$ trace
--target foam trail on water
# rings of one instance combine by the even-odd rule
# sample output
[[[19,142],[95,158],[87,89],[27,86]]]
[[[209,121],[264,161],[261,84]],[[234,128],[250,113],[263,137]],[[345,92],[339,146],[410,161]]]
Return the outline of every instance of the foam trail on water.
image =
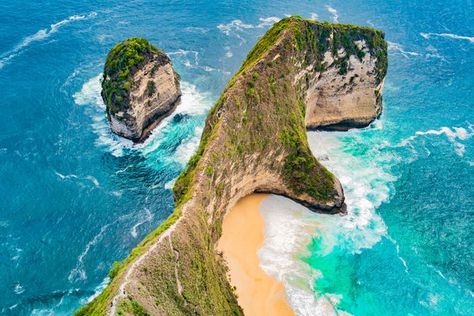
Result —
[[[422,33],[424,32],[420,33],[421,36],[426,39],[430,39],[432,37],[440,37],[453,39],[469,41],[469,42],[474,44],[474,36],[465,36],[449,33]]]
[[[140,221],[133,226],[130,232],[132,236],[132,237],[136,238],[138,235],[138,227],[142,225],[147,222],[150,222],[153,218],[154,216],[148,208],[145,208],[145,214],[141,213],[140,214],[140,218],[142,218]]]
[[[416,52],[406,51],[402,45],[400,44],[388,41],[387,40],[388,46],[388,50],[391,51],[398,52],[403,56],[408,59],[411,56],[419,56],[420,54]]]
[[[468,124],[467,128],[461,127],[442,127],[438,129],[434,129],[425,131],[418,131],[413,135],[406,138],[402,140],[398,143],[394,145],[386,144],[380,146],[380,148],[387,147],[392,147],[396,148],[403,147],[408,147],[412,148],[414,155],[416,155],[416,149],[414,143],[419,137],[442,136],[446,136],[447,139],[454,147],[455,152],[458,156],[463,157],[465,152],[465,145],[460,141],[465,141],[469,139],[474,136],[474,127],[470,124]]]
[[[259,17],[259,24],[254,24],[244,23],[241,19],[236,19],[226,24],[223,23],[216,26],[218,29],[227,36],[231,36],[232,35],[236,37],[240,40],[241,44],[246,42],[247,40],[239,34],[243,31],[249,29],[263,29],[268,27],[281,20],[281,17],[272,16],[268,17]]]
[[[86,15],[74,15],[67,18],[56,23],[50,25],[49,29],[42,29],[38,30],[35,34],[30,35],[26,37],[12,49],[0,55],[0,70],[11,60],[15,57],[19,55],[25,49],[33,43],[45,40],[53,34],[57,32],[60,28],[72,22],[77,21],[83,20],[94,17],[98,14],[96,12],[92,12]]]
[[[328,12],[332,15],[332,19],[334,23],[339,23],[339,18],[338,11],[334,8],[329,5],[327,5],[325,6]]]
[[[344,145],[338,138],[339,133],[317,132],[308,132],[308,138],[310,147],[321,163],[337,176],[341,182],[345,192],[347,211],[345,216],[317,214],[294,202],[282,197],[272,196],[262,203],[261,212],[265,220],[265,237],[264,244],[259,253],[262,269],[283,282],[290,303],[298,315],[344,315],[343,311],[337,310],[337,306],[343,296],[337,293],[320,294],[314,287],[315,281],[323,276],[320,271],[313,270],[300,258],[308,256],[308,246],[313,238],[317,237],[321,244],[321,257],[330,254],[337,247],[348,254],[358,254],[364,249],[371,248],[387,234],[387,228],[381,217],[376,212],[376,208],[390,197],[391,183],[397,179],[380,166],[380,161],[374,157],[357,157],[343,150]],[[349,135],[359,132],[352,131],[344,134]]]
[[[81,254],[79,256],[77,260],[77,263],[74,269],[71,270],[68,277],[69,282],[73,282],[77,280],[83,280],[87,278],[87,275],[85,270],[84,269],[84,263],[83,261],[89,252],[90,249],[100,240],[107,229],[110,225],[111,224],[106,224],[101,228],[99,232],[92,240],[88,242],[85,248]]]

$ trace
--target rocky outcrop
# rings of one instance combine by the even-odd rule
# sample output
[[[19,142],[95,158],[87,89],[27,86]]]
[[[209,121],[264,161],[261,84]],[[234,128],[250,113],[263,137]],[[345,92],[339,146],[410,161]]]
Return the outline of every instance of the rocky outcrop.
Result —
[[[137,142],[144,140],[155,126],[174,109],[179,102],[181,94],[179,76],[174,70],[168,56],[142,38],[131,38],[115,46],[108,55],[104,69],[104,77],[102,83],[102,97],[106,105],[107,113],[111,128],[114,133]]]
[[[349,55],[344,47],[340,48],[336,55],[326,51],[322,64],[326,66],[324,70],[311,77],[305,96],[305,101],[307,108],[305,121],[308,128],[312,129],[345,130],[354,127],[358,128],[367,126],[382,113],[382,101],[381,94],[383,87],[383,81],[378,74],[379,70],[377,66],[378,57],[371,52],[366,40],[359,40],[354,42],[361,55]],[[338,59],[346,59],[347,65],[343,74],[338,66]],[[308,76],[308,72],[304,69],[301,74]]]
[[[101,314],[122,315],[146,314],[155,315],[238,315],[243,314],[232,288],[227,279],[225,262],[215,250],[215,245],[221,234],[223,215],[241,198],[253,192],[266,192],[284,195],[318,212],[335,213],[344,211],[344,195],[339,181],[314,158],[307,144],[306,127],[366,124],[380,114],[380,94],[387,67],[387,47],[381,31],[349,25],[329,24],[292,17],[276,23],[257,43],[208,115],[199,148],[175,183],[174,190],[176,208],[173,214],[153,232],[121,263],[114,266],[112,283],[95,300],[79,311],[79,315]],[[331,97],[330,90],[338,93]]]

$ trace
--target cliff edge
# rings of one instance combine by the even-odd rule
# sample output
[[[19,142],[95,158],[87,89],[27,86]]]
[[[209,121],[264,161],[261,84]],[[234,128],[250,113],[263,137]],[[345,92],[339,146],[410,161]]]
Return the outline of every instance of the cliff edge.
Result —
[[[130,38],[114,46],[109,53],[106,60],[102,84],[102,97],[106,106],[107,115],[113,132],[123,137],[139,142],[145,139],[151,131],[166,115],[170,114],[179,102],[181,94],[179,76],[174,70],[170,60],[167,55],[152,45],[147,40],[140,38]]]
[[[253,192],[266,192],[284,195],[318,212],[333,213],[344,211],[344,195],[339,181],[313,157],[307,143],[306,128],[345,128],[367,125],[381,113],[381,92],[387,68],[387,46],[382,32],[369,28],[347,25],[323,23],[291,16],[278,22],[259,40],[208,115],[199,148],[175,183],[174,190],[176,208],[172,215],[133,250],[128,258],[114,266],[111,272],[112,281],[104,291],[88,305],[78,311],[76,315],[239,315],[243,313],[226,276],[226,266],[221,254],[216,253],[215,245],[221,234],[223,215],[241,198]]]

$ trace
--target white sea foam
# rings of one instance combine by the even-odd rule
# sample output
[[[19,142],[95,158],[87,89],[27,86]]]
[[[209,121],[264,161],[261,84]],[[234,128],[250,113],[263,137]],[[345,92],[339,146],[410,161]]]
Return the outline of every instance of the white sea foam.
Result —
[[[199,145],[200,139],[203,129],[202,127],[196,127],[193,135],[190,139],[186,140],[177,148],[175,153],[174,155],[177,160],[178,160],[184,167],[197,149]]]
[[[397,144],[393,145],[387,144],[381,147],[408,147],[412,148],[414,154],[416,154],[416,149],[413,144],[416,139],[420,137],[441,136],[445,136],[449,142],[453,145],[456,154],[461,157],[465,154],[465,145],[460,142],[470,139],[474,134],[474,129],[472,125],[468,125],[467,129],[463,127],[442,127],[436,130],[418,131],[413,135],[406,138],[402,140]]]
[[[169,56],[176,56],[179,58],[184,58],[184,62],[183,63],[186,67],[190,68],[197,67],[199,64],[199,52],[191,50],[187,50],[179,49],[177,51],[173,51],[168,53]],[[188,56],[192,56],[190,60]]]
[[[56,171],[54,171],[57,176],[62,180],[78,179],[79,180],[87,180],[91,182],[95,187],[99,187],[100,185],[99,181],[93,176],[89,175],[83,177],[73,174],[71,174],[65,175]]]
[[[233,57],[233,54],[230,46],[226,46],[227,47],[224,47],[225,51],[225,55],[228,59],[229,58]]]
[[[259,19],[260,23],[255,27],[260,28],[265,28],[265,27],[273,25],[275,23],[276,23],[281,20],[281,18],[273,16],[270,17],[260,18]]]
[[[132,236],[132,237],[136,238],[138,235],[138,228],[142,225],[153,220],[154,215],[153,214],[148,208],[145,208],[143,213],[142,211],[139,216],[140,218],[139,222],[136,223],[132,228],[130,232]]]
[[[80,91],[73,94],[73,99],[77,105],[95,105],[101,108],[105,109],[105,106],[101,97],[101,86],[102,74],[98,74],[98,75],[90,79],[86,82],[82,86]]]
[[[187,50],[179,49],[179,50],[167,53],[171,56],[176,56],[173,58],[183,64],[186,68],[204,70],[202,71],[210,72],[215,71],[219,71],[221,70],[205,65],[200,65],[199,60],[199,52],[191,50]]]
[[[84,178],[90,181],[97,187],[101,186],[100,185],[99,181],[94,177],[89,175]]]
[[[420,56],[420,54],[419,53],[405,50],[403,46],[400,44],[388,41],[387,40],[388,46],[388,50],[393,52],[397,52],[399,53],[406,58],[410,58],[410,56]]]
[[[106,147],[114,156],[119,157],[123,156],[125,149],[133,150],[133,142],[123,138],[119,137],[111,132],[105,113],[105,105],[101,97],[101,86],[102,74],[98,74],[85,82],[81,88],[81,90],[73,94],[73,98],[76,104],[82,106],[88,106],[88,110],[87,112],[91,117],[93,121],[91,125],[95,134],[97,135],[96,145],[99,147]]]
[[[311,149],[319,157],[321,162],[339,178],[345,191],[347,214],[343,216],[316,214],[300,205],[282,197],[272,196],[262,203],[261,212],[265,219],[265,242],[259,253],[263,269],[283,282],[291,305],[298,315],[342,315],[342,311],[336,310],[338,302],[343,298],[338,293],[321,295],[312,287],[317,279],[322,276],[319,271],[312,270],[299,257],[305,255],[311,239],[318,235],[321,245],[321,255],[330,254],[336,246],[347,253],[358,254],[364,249],[371,248],[387,234],[387,229],[382,219],[376,212],[376,208],[391,196],[391,183],[397,179],[381,167],[378,159],[358,158],[340,149],[342,145],[338,139],[338,133],[316,132],[308,132],[308,138]],[[357,130],[346,133],[357,133]]]
[[[420,33],[421,36],[426,39],[429,39],[433,37],[440,37],[454,39],[468,41],[474,44],[474,36],[465,36],[449,33],[422,33],[424,32]]]
[[[87,243],[85,248],[82,253],[78,256],[76,266],[70,272],[68,278],[69,282],[73,282],[77,280],[84,280],[88,277],[84,268],[84,264],[83,260],[87,255],[92,247],[97,244],[97,243],[102,237],[105,232],[110,225],[111,224],[106,224],[100,229],[99,233],[94,236],[94,238]]]
[[[73,174],[67,175],[62,174],[56,171],[54,171],[57,176],[61,179],[63,180],[68,179],[75,179],[79,178],[78,176]]]
[[[255,28],[255,26],[251,24],[247,24],[243,22],[239,19],[234,19],[236,20],[232,20],[230,23],[224,24],[220,24],[216,27],[227,36],[231,35],[231,32],[237,30],[248,29]]]
[[[328,12],[332,15],[332,19],[334,23],[338,23],[339,22],[339,18],[338,11],[334,8],[329,5],[327,5],[325,6]]]
[[[161,144],[163,137],[163,133],[166,133],[169,122],[178,114],[186,114],[192,116],[204,115],[212,107],[212,100],[209,94],[200,92],[195,85],[185,82],[181,83],[182,94],[181,101],[173,113],[173,114],[163,120],[158,129],[156,129],[145,143],[141,145],[142,151],[145,157],[150,157]],[[176,160],[182,164],[185,165],[197,148],[199,144],[200,136],[202,132],[202,126],[196,127],[192,136],[184,140],[176,150],[174,155],[168,159]]]
[[[20,54],[25,49],[33,43],[45,40],[53,34],[57,32],[60,28],[72,22],[86,19],[91,18],[96,16],[98,14],[96,12],[92,12],[86,15],[74,15],[67,18],[56,23],[50,25],[50,27],[46,29],[42,29],[38,30],[35,34],[30,35],[26,37],[12,49],[0,55],[0,69],[4,67],[9,61]]]
[[[82,302],[81,301],[81,305],[84,305],[89,303],[97,297],[99,296],[109,283],[110,282],[110,278],[108,277],[106,277],[95,289],[93,294]]]
[[[199,33],[204,34],[202,33],[206,33],[210,30],[208,28],[198,27],[187,27],[183,29],[185,30],[185,31],[193,33]]]
[[[25,290],[21,284],[19,283],[17,283],[14,288],[14,293],[18,295],[24,293],[25,291]]]
[[[172,190],[176,181],[176,179],[172,179],[174,180],[168,181],[169,182],[165,183],[164,188],[168,190]]]
[[[259,17],[259,24],[254,24],[244,23],[241,19],[236,19],[226,24],[219,24],[217,27],[221,32],[228,36],[234,36],[238,38],[241,43],[245,43],[246,39],[239,34],[243,31],[249,29],[258,29],[267,28],[277,22],[281,20],[281,17],[271,16],[269,17]]]

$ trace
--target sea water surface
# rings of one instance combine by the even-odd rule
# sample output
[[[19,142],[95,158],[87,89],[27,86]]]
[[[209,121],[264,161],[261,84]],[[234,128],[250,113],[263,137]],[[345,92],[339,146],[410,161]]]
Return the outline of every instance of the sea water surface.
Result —
[[[172,184],[198,145],[206,114],[251,47],[273,23],[290,14],[327,21],[368,25],[383,29],[389,42],[389,69],[384,92],[384,112],[380,120],[367,129],[345,133],[308,133],[310,145],[318,158],[339,177],[345,189],[348,207],[347,216],[317,215],[281,197],[271,197],[262,205],[267,227],[266,243],[260,252],[264,269],[283,280],[291,304],[300,315],[330,314],[379,315],[474,315],[474,96],[474,6],[472,1],[279,1],[100,1],[76,2],[50,1],[0,1],[0,111],[0,315],[68,315],[99,292],[107,282],[107,273],[113,261],[123,259],[136,244],[163,221],[173,211]],[[183,100],[175,113],[164,121],[145,144],[136,147],[110,133],[100,95],[100,78],[107,51],[116,43],[130,36],[143,36],[169,54],[182,78]]]

